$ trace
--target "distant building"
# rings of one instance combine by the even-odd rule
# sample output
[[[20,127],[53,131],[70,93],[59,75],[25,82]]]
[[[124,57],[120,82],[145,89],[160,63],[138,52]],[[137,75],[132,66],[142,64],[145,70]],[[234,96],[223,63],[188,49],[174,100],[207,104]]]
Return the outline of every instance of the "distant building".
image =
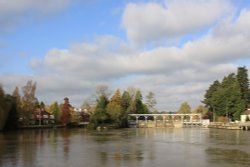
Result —
[[[54,115],[51,114],[47,112],[43,109],[38,108],[38,110],[37,108],[31,116],[30,124],[37,125],[43,125],[54,124],[55,122],[55,120]]]
[[[250,119],[250,109],[249,107],[246,111],[242,112],[241,117],[241,122],[244,122],[242,123],[246,122],[248,116],[248,119]]]
[[[79,120],[79,122],[89,122],[90,115],[88,111],[85,109],[78,108],[74,108],[74,111],[78,114]]]

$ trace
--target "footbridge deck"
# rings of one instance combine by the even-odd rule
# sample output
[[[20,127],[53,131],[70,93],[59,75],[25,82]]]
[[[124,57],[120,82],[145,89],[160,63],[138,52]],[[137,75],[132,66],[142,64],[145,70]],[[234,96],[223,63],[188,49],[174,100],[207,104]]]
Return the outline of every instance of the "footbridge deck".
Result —
[[[134,124],[137,127],[146,127],[144,128],[153,127],[175,127],[192,126],[199,125],[199,127],[202,123],[202,115],[199,113],[195,114],[129,114],[130,119],[134,119],[134,121],[130,121],[130,123]]]

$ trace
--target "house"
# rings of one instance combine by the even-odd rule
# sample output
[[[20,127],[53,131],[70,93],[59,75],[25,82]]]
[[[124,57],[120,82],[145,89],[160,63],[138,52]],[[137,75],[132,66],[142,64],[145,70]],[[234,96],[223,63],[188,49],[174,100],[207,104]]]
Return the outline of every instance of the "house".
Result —
[[[249,107],[246,111],[242,112],[241,117],[241,122],[243,123],[250,120],[250,109]]]
[[[38,109],[35,110],[33,116],[32,114],[31,124],[42,125],[54,124],[55,122],[55,120],[54,115],[51,114],[47,112],[43,109],[38,108]]]
[[[88,113],[86,109],[76,108],[74,108],[74,110],[77,114],[79,119],[79,122],[89,122],[90,116],[89,111]]]

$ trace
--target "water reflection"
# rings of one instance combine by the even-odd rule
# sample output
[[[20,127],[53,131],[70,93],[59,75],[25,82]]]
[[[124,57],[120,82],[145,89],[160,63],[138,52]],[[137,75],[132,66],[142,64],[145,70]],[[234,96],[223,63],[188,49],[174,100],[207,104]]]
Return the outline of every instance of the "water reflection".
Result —
[[[207,150],[206,148],[206,153],[207,153],[209,157],[209,161],[213,163],[219,164],[223,164],[227,163],[228,164],[238,165],[250,166],[250,154],[244,151],[239,150],[235,149],[231,150],[232,149],[214,148],[208,148]]]
[[[61,136],[62,134],[63,142],[63,148],[64,160],[66,160],[67,161],[69,156],[70,146],[70,131],[68,130],[64,130],[63,132],[62,130]]]
[[[82,129],[33,130],[8,133],[0,133],[0,166],[9,167],[45,167],[49,166],[58,167],[65,167],[69,166],[73,167],[84,166],[98,167],[135,166],[151,167],[152,166],[190,166],[194,167],[207,166],[250,166],[250,133],[243,131],[234,131],[210,129],[190,128],[182,128],[178,129],[170,128],[160,128],[158,129],[132,129],[99,131],[89,131]]]

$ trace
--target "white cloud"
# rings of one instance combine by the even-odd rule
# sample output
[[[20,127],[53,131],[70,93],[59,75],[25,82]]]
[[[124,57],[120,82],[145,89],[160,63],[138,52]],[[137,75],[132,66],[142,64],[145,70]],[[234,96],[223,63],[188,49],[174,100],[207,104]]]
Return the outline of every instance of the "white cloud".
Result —
[[[201,0],[180,0],[176,1],[170,0],[162,4],[153,2],[144,4],[142,3],[131,3],[127,5],[124,11],[122,22],[122,24],[126,31],[128,37],[131,41],[140,42],[158,41],[159,40],[172,38],[179,37],[183,35],[197,31],[212,25],[230,11],[231,11],[231,7],[228,1],[220,0],[222,1],[213,0],[209,0],[205,1]]]
[[[131,4],[127,6],[124,12],[124,19],[131,7],[141,10],[141,14],[146,14],[139,17],[140,12],[135,10],[135,16],[133,25],[128,24],[127,30],[133,30],[136,36],[127,34],[131,40],[157,40],[162,36],[181,36],[207,26],[211,26],[207,34],[203,34],[200,38],[185,42],[182,47],[176,46],[164,46],[147,49],[137,48],[113,36],[102,36],[97,38],[92,42],[76,43],[67,48],[54,48],[48,51],[44,58],[40,60],[35,59],[31,62],[31,66],[34,72],[34,77],[1,75],[0,80],[8,90],[13,89],[15,85],[22,86],[29,79],[37,80],[38,85],[38,98],[46,102],[61,101],[65,95],[70,97],[73,105],[80,106],[84,98],[94,92],[95,87],[100,83],[107,83],[113,90],[117,88],[125,89],[130,86],[139,87],[145,96],[150,89],[156,94],[159,110],[177,110],[179,106],[182,102],[187,101],[194,107],[200,103],[207,88],[214,80],[221,80],[223,76],[236,71],[238,66],[237,61],[245,60],[249,63],[245,64],[249,70],[250,40],[250,24],[249,20],[250,14],[250,10],[243,10],[238,16],[223,18],[230,7],[226,1],[199,1],[199,5],[191,4],[195,1],[182,1],[185,5],[181,4],[180,1],[169,1],[165,7],[156,3],[142,4]],[[148,18],[149,11],[145,13],[145,7],[153,11],[152,17],[156,17],[156,20]],[[170,14],[176,16],[174,20],[169,20]],[[184,19],[177,13],[183,10]],[[159,11],[161,15],[166,15],[167,21],[158,14]],[[140,27],[140,22],[145,26],[150,26],[145,28]],[[185,8],[190,6],[190,11]],[[175,27],[180,27],[184,29],[177,28],[175,32]],[[189,21],[194,19],[195,17],[195,22]],[[199,17],[204,17],[204,21]],[[162,26],[157,22],[162,22]],[[196,18],[197,12],[200,13]]]
[[[247,20],[249,11],[243,11],[234,21],[230,20],[224,21],[211,29],[209,34],[205,35],[198,40],[186,42],[181,48],[177,47],[160,47],[149,50],[137,50],[125,44],[115,37],[109,36],[99,37],[91,43],[82,43],[74,44],[67,49],[51,49],[47,54],[44,60],[34,63],[33,67],[35,71],[40,68],[49,69],[49,75],[46,70],[41,73],[42,77],[36,77],[41,86],[42,92],[46,92],[54,90],[54,92],[64,92],[65,97],[67,93],[73,97],[80,97],[78,92],[81,90],[88,93],[94,90],[96,85],[103,82],[111,85],[112,89],[120,88],[124,89],[129,86],[135,86],[141,88],[145,95],[150,90],[154,91],[159,100],[158,108],[162,110],[175,110],[179,107],[175,105],[187,100],[194,108],[203,98],[203,94],[210,84],[215,80],[221,80],[223,76],[236,71],[237,67],[234,62],[243,59],[249,61],[250,47],[248,32],[250,28],[248,23],[241,20]],[[227,36],[221,29],[228,31]],[[173,101],[174,97],[175,103]]]

